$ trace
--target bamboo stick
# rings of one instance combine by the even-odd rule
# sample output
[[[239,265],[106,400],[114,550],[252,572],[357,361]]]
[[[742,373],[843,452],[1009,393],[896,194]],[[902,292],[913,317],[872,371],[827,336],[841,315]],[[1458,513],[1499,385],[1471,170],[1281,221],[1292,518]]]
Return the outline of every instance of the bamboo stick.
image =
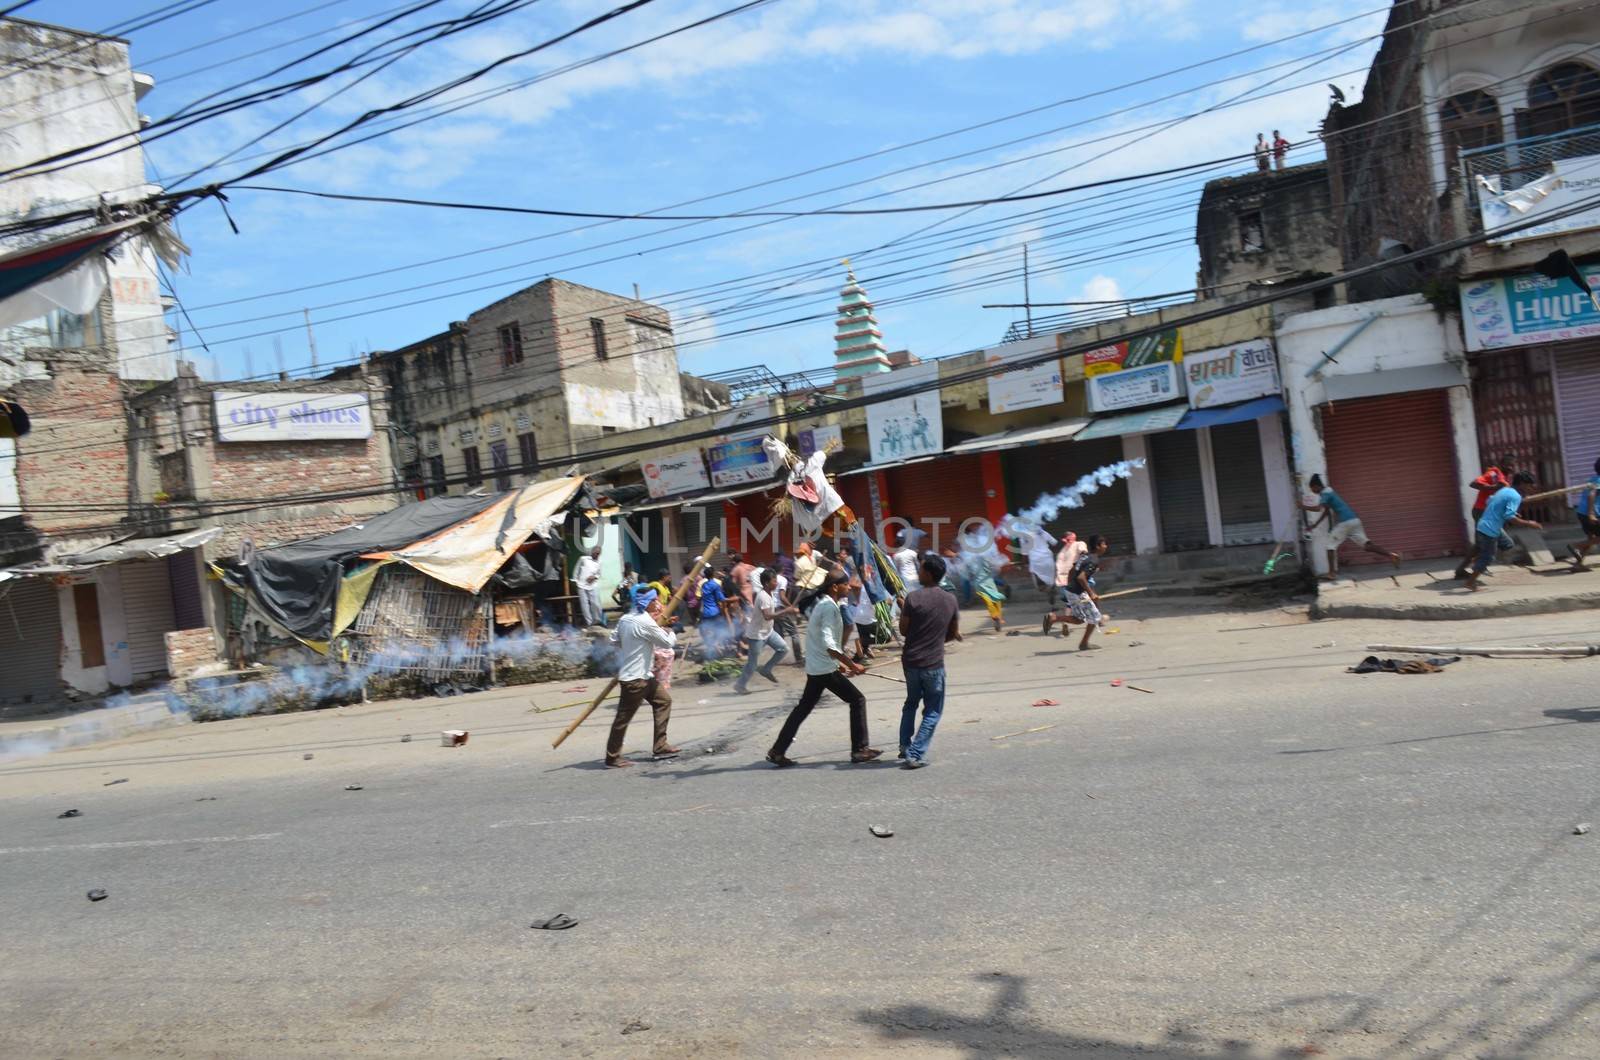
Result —
[[[663,623],[670,618],[682,600],[689,586],[707,564],[720,545],[720,539],[713,537],[685,580],[681,582],[663,611],[662,619]],[[599,706],[619,684],[619,677],[613,676],[602,691],[583,712],[556,737],[552,744],[552,748],[558,748]]]
[[[1478,647],[1450,646],[1411,646],[1368,644],[1366,650],[1374,652],[1390,652],[1432,655],[1456,655],[1522,657],[1587,657],[1600,655],[1600,644],[1539,647],[1534,646]]]

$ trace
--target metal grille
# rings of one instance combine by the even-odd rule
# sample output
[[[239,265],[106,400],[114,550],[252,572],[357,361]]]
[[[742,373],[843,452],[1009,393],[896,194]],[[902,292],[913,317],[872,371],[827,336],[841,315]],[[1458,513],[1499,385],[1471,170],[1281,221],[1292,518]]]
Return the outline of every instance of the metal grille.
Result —
[[[375,673],[412,675],[429,680],[488,675],[491,632],[488,596],[470,594],[430,578],[409,567],[390,565],[378,574],[368,599],[349,630],[352,662]]]
[[[1192,293],[1181,292],[1136,299],[1112,301],[1075,303],[1081,307],[1058,313],[1034,315],[1031,319],[1012,321],[1002,338],[1002,343],[1019,341],[1041,335],[1084,328],[1097,324],[1116,320],[1192,303],[1195,297]]]
[[[1481,461],[1510,473],[1515,470],[1531,470],[1540,483],[1554,482],[1561,476],[1561,453],[1554,391],[1549,370],[1535,370],[1527,350],[1509,350],[1481,354],[1472,361],[1474,409]],[[1550,501],[1524,505],[1523,516],[1542,521],[1549,520],[1556,508]]]
[[[1460,162],[1467,197],[1469,220],[1472,231],[1482,231],[1477,176],[1499,177],[1502,191],[1514,190],[1550,174],[1552,161],[1600,154],[1600,125],[1592,125],[1548,135],[1524,138],[1490,146],[1462,151]]]

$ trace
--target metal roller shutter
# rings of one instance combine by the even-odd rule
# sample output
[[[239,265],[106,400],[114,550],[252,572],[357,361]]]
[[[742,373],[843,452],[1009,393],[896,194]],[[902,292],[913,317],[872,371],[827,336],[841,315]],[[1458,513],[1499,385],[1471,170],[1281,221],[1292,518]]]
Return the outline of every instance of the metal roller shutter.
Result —
[[[1564,459],[1565,482],[1551,483],[1549,487],[1586,482],[1594,473],[1595,461],[1600,458],[1600,341],[1565,345],[1555,355],[1556,387],[1562,451]],[[1568,494],[1568,503],[1574,505],[1580,494]]]
[[[175,628],[184,630],[201,628],[206,625],[201,597],[201,584],[197,568],[197,559],[193,550],[185,550],[166,558],[172,598]]]
[[[1198,432],[1194,430],[1162,432],[1148,436],[1156,507],[1161,529],[1163,552],[1174,552],[1206,549],[1210,544],[1203,482],[1201,477]]]
[[[1010,511],[1018,511],[1032,505],[1041,495],[1075,484],[1083,475],[1123,459],[1122,443],[1119,437],[1048,444],[1005,451],[1002,455]],[[1083,507],[1064,510],[1044,527],[1056,538],[1070,530],[1085,540],[1092,534],[1103,534],[1110,542],[1113,555],[1131,555],[1134,551],[1133,528],[1126,481],[1121,479],[1112,485],[1084,498]]]
[[[17,578],[0,584],[0,702],[17,703],[45,702],[53,698],[61,687],[60,676],[61,636],[59,606],[56,588],[45,578]]]
[[[974,455],[940,456],[932,461],[893,468],[886,472],[890,496],[889,507],[891,516],[906,520],[931,536],[921,543],[924,548],[954,547],[955,536],[964,521],[971,518],[984,519],[986,508],[979,457]],[[897,540],[889,543],[891,549],[899,544]]]
[[[1371,540],[1412,560],[1462,554],[1466,547],[1460,483],[1465,481],[1456,463],[1447,392],[1439,389],[1345,401],[1321,407],[1321,418],[1328,463],[1326,480],[1358,513]],[[1380,558],[1347,545],[1341,552],[1341,564],[1381,562]]]
[[[1252,420],[1209,428],[1216,474],[1224,545],[1240,545],[1271,542],[1275,540],[1265,478],[1258,421]]]
[[[164,635],[175,628],[171,590],[165,560],[147,560],[122,563],[120,571],[129,656],[134,680],[154,676],[164,676],[168,673]]]
[[[678,555],[691,562],[698,558],[712,538],[722,536],[723,508],[719,501],[710,505],[685,505],[677,510],[678,525],[675,545],[686,550]],[[720,551],[712,557],[712,563],[722,563],[728,546],[725,540],[719,547]]]

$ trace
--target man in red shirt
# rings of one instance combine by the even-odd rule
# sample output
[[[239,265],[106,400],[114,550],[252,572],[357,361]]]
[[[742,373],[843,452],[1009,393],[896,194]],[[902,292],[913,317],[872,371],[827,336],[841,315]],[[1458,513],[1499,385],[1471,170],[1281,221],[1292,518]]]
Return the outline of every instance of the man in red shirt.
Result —
[[[1510,475],[1495,466],[1489,466],[1476,478],[1469,483],[1469,487],[1477,492],[1471,513],[1474,524],[1483,517],[1489,498],[1498,490],[1510,484]],[[1466,577],[1471,559],[1470,555],[1462,561],[1455,574],[1458,579]],[[1507,533],[1502,532],[1498,546],[1502,551],[1512,547],[1514,543]]]

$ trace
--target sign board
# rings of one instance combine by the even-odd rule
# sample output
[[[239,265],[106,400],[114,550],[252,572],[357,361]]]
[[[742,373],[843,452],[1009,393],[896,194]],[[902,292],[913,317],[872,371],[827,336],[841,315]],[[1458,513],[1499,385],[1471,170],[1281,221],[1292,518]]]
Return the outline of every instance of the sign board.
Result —
[[[1600,202],[1595,201],[1600,192],[1600,154],[1553,160],[1551,174],[1508,192],[1499,192],[1500,175],[1479,176],[1477,190],[1483,231],[1490,234],[1488,242],[1500,245],[1600,227]],[[1588,207],[1562,217],[1499,237],[1492,235],[1496,228],[1530,221],[1585,205]]]
[[[611,427],[620,430],[634,430],[683,419],[682,397],[650,393],[640,390],[627,391],[569,382],[564,387],[570,423],[591,426]]]
[[[704,459],[700,450],[694,449],[659,456],[655,459],[641,463],[641,471],[651,499],[659,499],[693,491],[710,489],[711,483],[706,471]]]
[[[1600,335],[1600,312],[1569,278],[1551,279],[1537,273],[1470,281],[1460,285],[1466,343],[1470,352],[1560,341]],[[1579,266],[1591,289],[1600,291],[1600,263]]]
[[[876,464],[901,461],[940,453],[943,447],[942,413],[939,390],[933,390],[866,405],[871,463]],[[862,376],[863,394],[869,397],[876,393],[938,381],[939,370],[937,362],[906,366],[891,372]]]
[[[763,396],[748,398],[738,406],[719,415],[714,422],[717,428],[725,433],[719,442],[707,448],[706,455],[713,486],[721,488],[768,482],[774,477],[761,442],[768,432],[765,427],[749,428],[747,424],[768,418],[772,414],[769,399]]]
[[[370,406],[366,393],[303,393],[271,391],[247,392],[218,390],[214,392],[214,409],[218,440],[224,442],[271,442],[334,439],[369,439],[373,432]]]
[[[1281,388],[1273,346],[1269,339],[1258,339],[1228,347],[1188,353],[1183,362],[1190,407],[1195,408],[1215,407],[1280,393]]]
[[[1183,377],[1175,363],[1166,361],[1144,367],[1091,376],[1087,381],[1090,411],[1100,413],[1174,401],[1183,396]]]
[[[996,415],[1060,403],[1064,400],[1063,377],[1061,359],[1055,358],[1040,364],[988,376],[989,414]],[[985,360],[990,369],[998,369],[1008,362],[1040,354],[1057,346],[1055,336],[1050,336],[1045,346],[1036,341],[1014,343],[985,351]]]
[[[800,431],[797,436],[798,455],[801,460],[807,459],[816,452],[828,452],[842,448],[842,427],[838,425],[826,425]]]
[[[1176,328],[1166,331],[1116,343],[1086,352],[1083,358],[1084,374],[1089,378],[1135,368],[1141,368],[1157,363],[1181,361],[1183,356],[1181,334]]]

